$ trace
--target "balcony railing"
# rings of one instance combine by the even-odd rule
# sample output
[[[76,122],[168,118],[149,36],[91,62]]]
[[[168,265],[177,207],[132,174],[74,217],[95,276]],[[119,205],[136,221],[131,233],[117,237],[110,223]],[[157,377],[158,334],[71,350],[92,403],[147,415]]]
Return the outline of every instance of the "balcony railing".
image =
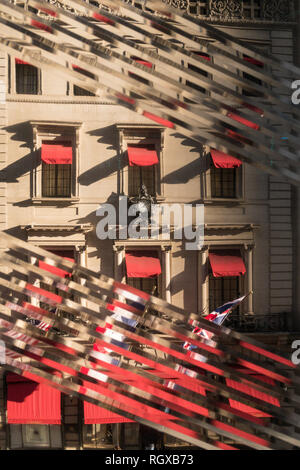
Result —
[[[160,0],[164,3],[172,6],[186,12],[191,15],[208,20],[215,21],[227,21],[258,22],[262,21],[266,22],[293,22],[295,18],[294,0]],[[74,12],[74,8],[65,5],[63,0],[47,0],[50,4],[61,7]],[[24,0],[11,0],[16,4],[24,4]],[[135,4],[135,0],[122,0],[128,4]],[[98,5],[94,0],[84,0],[93,5]],[[97,3],[101,4],[101,0]]]
[[[288,315],[285,312],[280,314],[254,315],[235,315],[231,314],[225,322],[224,326],[225,326],[239,332],[252,333],[250,332],[257,333],[286,332],[289,331]]]
[[[165,3],[185,11],[192,15],[212,20],[231,21],[237,20],[240,21],[265,21],[288,22],[294,20],[295,15],[293,2],[289,0],[216,0],[161,0]]]

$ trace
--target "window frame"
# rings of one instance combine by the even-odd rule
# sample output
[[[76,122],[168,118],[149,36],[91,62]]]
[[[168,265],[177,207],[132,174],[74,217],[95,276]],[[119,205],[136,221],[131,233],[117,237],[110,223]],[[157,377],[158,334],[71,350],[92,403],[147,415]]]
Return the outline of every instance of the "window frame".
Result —
[[[8,94],[12,95],[16,95],[19,97],[32,97],[40,95],[42,95],[42,70],[39,68],[33,65],[37,70],[37,93],[32,94],[22,93],[17,93],[17,79],[16,66],[15,57],[10,55],[8,55],[8,60],[7,64],[8,68],[8,91],[7,89]],[[41,55],[40,51],[35,51],[35,53]]]
[[[189,70],[193,71],[193,67],[197,67],[198,66],[189,63],[189,59],[187,58],[181,61],[181,62],[184,67]],[[186,79],[182,79],[183,83],[187,86],[189,86],[197,92],[202,92],[196,88],[197,86],[201,87],[200,85],[192,85],[194,84],[189,85],[190,80]],[[213,80],[213,74],[209,72],[204,72],[203,70],[203,77],[209,79],[209,80]],[[194,53],[196,54],[194,55],[200,55],[201,51],[197,50],[193,49],[188,49],[189,52]],[[206,90],[205,90],[203,86],[204,91],[203,95],[203,99],[209,96],[210,96],[210,91]],[[214,58],[211,54],[210,57],[210,63],[214,65]],[[193,102],[189,98],[185,98],[183,99],[187,102],[191,103]],[[206,54],[209,56],[207,52],[202,54]],[[206,44],[209,44],[209,40],[208,43]],[[197,104],[196,102],[195,105]]]
[[[79,186],[78,177],[80,169],[79,166],[80,161],[79,154],[79,145],[80,129],[83,123],[59,123],[37,122],[31,121],[31,125],[33,129],[33,151],[34,159],[32,181],[32,188],[31,199],[33,203],[44,203],[48,202],[57,203],[61,202],[68,203],[79,202]],[[52,197],[48,197],[42,196],[42,169],[43,163],[41,159],[41,149],[43,141],[51,141],[60,142],[70,141],[73,149],[73,157],[71,167],[71,192],[69,197],[62,197],[58,196]]]
[[[206,202],[221,203],[227,202],[230,203],[239,203],[245,201],[245,164],[243,161],[241,166],[235,169],[235,175],[236,197],[212,197],[212,173],[213,163],[212,158],[209,152],[206,156],[206,167],[207,169],[205,175],[205,198]],[[225,167],[222,171],[228,171]]]
[[[119,134],[119,158],[122,163],[120,166],[120,185],[119,192],[129,197],[129,175],[130,167],[128,162],[127,151],[128,145],[153,145],[157,153],[159,161],[158,165],[154,165],[155,179],[155,194],[157,202],[164,201],[164,183],[162,182],[164,174],[164,142],[165,128],[161,126],[149,125],[143,125],[121,124],[116,126]]]
[[[238,278],[238,296],[246,295],[245,293],[248,281],[248,270],[249,268],[246,261],[246,252],[244,244],[234,245],[215,245],[213,244],[208,246],[208,257],[210,251],[220,251],[224,252],[225,251],[240,250],[240,254],[246,266],[247,271],[244,276],[230,276],[225,278]],[[208,292],[208,303],[209,311],[212,311],[212,307],[210,304],[211,281],[212,275],[210,263],[208,258],[207,263],[207,270]],[[247,307],[242,302],[239,306],[239,315],[245,315]],[[226,299],[222,304],[217,306],[220,306],[226,302]],[[229,299],[229,301],[235,299]]]
[[[161,245],[133,245],[129,244],[125,246],[124,253],[126,257],[126,252],[149,252],[151,251],[156,253],[162,267],[162,271],[160,275],[155,277],[156,281],[157,291],[153,294],[149,294],[158,297],[163,298],[163,280],[165,275],[164,270],[164,266],[162,256],[163,251]],[[125,283],[127,284],[129,279],[148,279],[146,278],[127,278],[126,266],[124,264]],[[138,286],[137,289],[141,290]],[[128,284],[129,286],[133,284]]]

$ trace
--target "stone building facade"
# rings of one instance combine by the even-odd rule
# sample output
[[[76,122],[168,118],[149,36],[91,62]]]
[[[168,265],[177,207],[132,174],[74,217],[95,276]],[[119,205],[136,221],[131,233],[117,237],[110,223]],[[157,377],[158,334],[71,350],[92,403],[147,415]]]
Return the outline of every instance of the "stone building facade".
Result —
[[[268,175],[247,164],[218,171],[211,156],[207,156],[199,144],[177,136],[173,132],[107,100],[104,96],[93,96],[61,78],[0,53],[0,79],[6,86],[6,98],[0,105],[0,228],[13,235],[77,261],[91,269],[149,291],[188,311],[207,312],[226,301],[253,291],[237,312],[232,313],[228,326],[257,336],[260,340],[288,351],[299,326],[300,305],[297,272],[297,233],[299,197],[297,191],[279,178]],[[126,239],[99,240],[96,229],[101,217],[96,213],[101,204],[109,202],[118,207],[119,196],[137,197],[142,181],[158,204],[204,204],[205,230],[204,247],[199,251],[187,251],[183,242],[175,239],[172,231],[169,239],[147,240]],[[288,61],[296,61],[299,42],[297,12],[291,0],[189,1],[162,0],[210,22],[228,33]],[[121,438],[126,449],[140,446],[136,423],[117,424],[114,420],[84,425],[84,406],[77,398],[62,396],[62,425],[44,425],[42,429],[29,424],[7,424],[6,402],[8,385],[2,372],[0,383],[0,448],[60,448],[71,449],[94,448],[110,448]],[[138,256],[142,255],[159,259],[162,273],[153,278],[130,278],[126,269],[126,255]],[[239,257],[247,272],[241,276],[214,278],[211,256],[215,254]],[[130,148],[146,149],[156,154],[159,163],[138,170],[127,162]],[[51,165],[41,154],[57,144],[64,156],[69,155],[68,163]],[[166,439],[166,445],[176,445],[175,441]]]

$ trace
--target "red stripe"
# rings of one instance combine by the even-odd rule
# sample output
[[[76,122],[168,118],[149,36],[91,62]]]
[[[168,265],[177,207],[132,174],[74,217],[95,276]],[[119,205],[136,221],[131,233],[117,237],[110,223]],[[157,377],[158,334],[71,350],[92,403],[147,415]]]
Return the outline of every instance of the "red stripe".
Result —
[[[143,115],[144,116],[166,127],[170,128],[174,128],[175,126],[173,123],[160,117],[150,113],[144,110]]]
[[[35,20],[31,20],[31,25],[36,27],[40,29],[48,32],[53,33],[53,29],[49,26],[46,26],[48,25],[42,23]]]
[[[249,349],[262,355],[268,357],[273,360],[293,368],[296,368],[297,366],[287,359],[277,355],[264,349],[246,342],[244,341],[240,341],[240,346],[245,347],[243,348]]]
[[[27,283],[25,287],[28,290],[36,293],[43,297],[45,297],[50,300],[51,300],[51,303],[59,303],[59,305],[62,301],[62,297],[53,293]]]
[[[99,21],[104,22],[111,25],[115,25],[115,22],[112,20],[98,13],[94,12],[93,14],[93,18]]]

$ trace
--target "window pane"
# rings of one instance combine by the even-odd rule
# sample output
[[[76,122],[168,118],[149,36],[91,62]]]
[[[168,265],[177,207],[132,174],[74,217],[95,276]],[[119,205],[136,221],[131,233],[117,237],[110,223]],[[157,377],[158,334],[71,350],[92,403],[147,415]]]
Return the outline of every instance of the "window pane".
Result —
[[[237,169],[233,168],[225,168],[227,169],[213,167],[212,165],[211,170],[211,198],[233,198],[237,197],[236,185]]]
[[[16,64],[16,93],[21,94],[38,94],[38,68],[31,65],[23,64]]]
[[[42,161],[42,197],[71,197],[71,164],[47,164]]]
[[[142,185],[143,184],[146,186],[148,193],[153,196],[155,195],[155,167],[153,166],[142,167],[134,166],[130,167],[129,165],[128,170],[128,192],[129,196],[134,196],[138,195]]]
[[[157,277],[155,278],[127,278],[127,284],[135,288],[143,291],[151,295],[159,296],[158,289],[158,281]]]
[[[74,97],[75,96],[95,96],[95,94],[87,90],[76,85],[74,85],[73,90]],[[93,79],[95,78],[94,74],[86,70],[78,68],[73,67],[75,70],[83,75]]]
[[[221,306],[225,303],[232,300],[236,299],[240,296],[239,289],[239,277],[227,277],[215,278],[211,273],[209,281],[209,296],[210,312]],[[236,314],[239,311],[238,308],[234,310]]]

